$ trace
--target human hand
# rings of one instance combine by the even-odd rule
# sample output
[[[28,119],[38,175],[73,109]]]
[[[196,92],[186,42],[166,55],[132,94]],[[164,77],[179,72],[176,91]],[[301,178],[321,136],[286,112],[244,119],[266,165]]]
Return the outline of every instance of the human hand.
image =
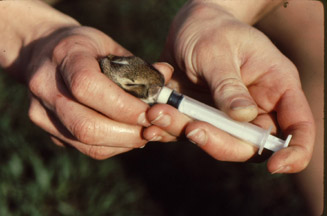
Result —
[[[211,93],[214,104],[235,120],[244,121],[251,121],[255,124],[266,129],[273,125],[272,134],[293,135],[289,147],[274,153],[268,161],[268,170],[273,173],[291,173],[298,172],[304,169],[310,160],[314,143],[315,131],[314,121],[308,104],[302,90],[297,69],[271,42],[266,36],[256,29],[238,20],[224,8],[212,3],[198,3],[192,1],[183,7],[174,20],[168,38],[164,59],[175,66],[176,71],[170,85],[185,94],[198,99],[208,102],[205,98]],[[156,105],[149,110],[147,117],[154,125],[144,131],[144,138],[170,142],[185,133],[188,138],[209,154],[218,160],[231,161],[245,161],[252,157],[258,151],[255,147],[237,139],[206,123],[194,121],[167,105]],[[205,85],[208,85],[208,92],[204,91]],[[184,72],[189,80],[185,80]]]
[[[147,141],[142,138],[142,130],[144,126],[149,126],[149,122],[146,120],[145,113],[148,108],[147,104],[125,92],[100,72],[98,58],[111,54],[121,56],[130,55],[130,53],[105,34],[93,28],[77,26],[60,29],[45,37],[33,42],[24,50],[19,58],[19,63],[15,63],[14,70],[26,71],[25,78],[31,93],[31,102],[29,110],[30,120],[50,134],[52,140],[59,145],[69,144],[85,154],[97,159],[102,159],[137,148],[144,146]],[[156,63],[155,67],[166,75],[166,80],[171,72],[170,67],[163,63]]]

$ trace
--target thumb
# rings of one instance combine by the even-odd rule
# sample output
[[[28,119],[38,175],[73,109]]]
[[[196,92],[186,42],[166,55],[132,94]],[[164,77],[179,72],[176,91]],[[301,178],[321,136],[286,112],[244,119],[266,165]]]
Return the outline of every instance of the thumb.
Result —
[[[212,93],[214,101],[217,107],[226,113],[232,118],[239,121],[251,121],[256,117],[258,113],[258,109],[256,104],[249,92],[246,86],[243,82],[241,76],[240,68],[237,63],[229,61],[232,58],[229,58],[224,61],[220,60],[219,62],[224,62],[224,64],[211,64],[207,70],[203,75],[207,81]]]

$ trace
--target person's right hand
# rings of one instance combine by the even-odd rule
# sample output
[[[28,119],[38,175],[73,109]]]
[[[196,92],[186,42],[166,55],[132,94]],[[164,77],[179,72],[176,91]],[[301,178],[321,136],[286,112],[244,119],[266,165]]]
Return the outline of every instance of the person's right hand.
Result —
[[[233,16],[226,8],[218,5],[223,1],[200,1],[194,0],[185,5],[174,19],[167,41],[167,45],[164,54],[165,60],[175,66],[176,71],[169,85],[188,96],[204,101],[208,98],[212,98],[211,102],[232,118],[239,121],[249,121],[265,129],[273,125],[272,134],[294,135],[288,148],[282,149],[271,156],[267,164],[269,172],[290,173],[299,172],[307,166],[310,160],[314,144],[315,132],[315,125],[310,108],[301,87],[298,71],[292,62],[282,54],[264,34]],[[146,115],[153,125],[144,131],[144,137],[148,139],[155,139],[165,142],[174,140],[183,134],[202,149],[217,160],[230,161],[247,161],[256,154],[257,149],[252,145],[238,139],[207,123],[192,120],[165,103],[152,107]]]
[[[142,127],[150,125],[145,116],[148,105],[140,100],[126,93],[100,72],[100,68],[97,59],[109,54],[122,56],[131,54],[105,34],[95,29],[87,27],[75,26],[60,29],[45,37],[31,43],[19,58],[18,64],[12,69],[22,71],[26,74],[25,78],[31,93],[31,102],[29,112],[30,120],[50,134],[52,140],[59,145],[69,144],[85,154],[97,159],[104,159],[126,151],[144,146],[147,141],[142,138]],[[165,74],[171,73],[171,68],[165,64],[157,63],[155,67]]]

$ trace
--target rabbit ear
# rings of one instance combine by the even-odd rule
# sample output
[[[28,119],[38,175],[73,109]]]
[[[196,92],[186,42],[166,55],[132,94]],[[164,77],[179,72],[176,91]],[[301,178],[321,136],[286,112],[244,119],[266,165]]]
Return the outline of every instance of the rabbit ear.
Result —
[[[125,65],[129,65],[130,63],[130,59],[132,58],[128,57],[120,56],[108,55],[107,57],[110,61],[110,62],[114,64]]]
[[[116,59],[111,62],[115,64],[125,65],[129,65],[130,64],[129,61],[128,61],[125,59]]]

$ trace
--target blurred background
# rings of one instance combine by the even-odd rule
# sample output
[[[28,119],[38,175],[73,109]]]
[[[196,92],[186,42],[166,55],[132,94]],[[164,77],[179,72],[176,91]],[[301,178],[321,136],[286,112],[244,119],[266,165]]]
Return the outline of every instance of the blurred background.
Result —
[[[186,141],[171,143],[150,143],[143,149],[139,149],[102,161],[93,160],[70,148],[61,148],[54,145],[43,131],[32,124],[27,117],[28,103],[28,93],[26,88],[1,72],[0,80],[0,215],[110,215],[153,216],[170,215],[244,215],[259,216],[308,215],[305,201],[293,180],[293,175],[271,175],[266,168],[266,163],[232,163],[216,161],[192,144]],[[55,2],[54,7],[78,20],[81,24],[98,28],[112,37],[122,45],[134,53],[150,62],[155,62],[159,58],[172,19],[185,0],[140,0],[136,1],[126,0],[113,1],[107,0],[64,0]]]

